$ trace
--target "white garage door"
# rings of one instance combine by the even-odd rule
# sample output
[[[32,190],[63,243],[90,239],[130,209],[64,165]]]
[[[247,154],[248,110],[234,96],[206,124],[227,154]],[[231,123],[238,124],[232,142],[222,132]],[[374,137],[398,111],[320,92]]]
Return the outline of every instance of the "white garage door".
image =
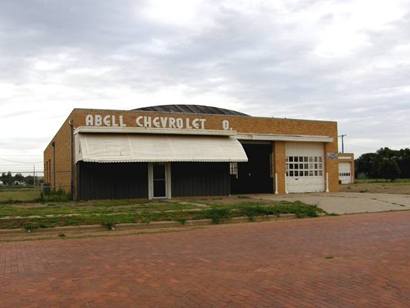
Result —
[[[324,157],[324,147],[322,143],[301,143],[286,143],[286,188],[289,193],[306,192],[325,192]]]
[[[339,179],[341,182],[341,184],[349,184],[352,182],[351,173],[351,165],[350,163],[340,162],[339,165]]]

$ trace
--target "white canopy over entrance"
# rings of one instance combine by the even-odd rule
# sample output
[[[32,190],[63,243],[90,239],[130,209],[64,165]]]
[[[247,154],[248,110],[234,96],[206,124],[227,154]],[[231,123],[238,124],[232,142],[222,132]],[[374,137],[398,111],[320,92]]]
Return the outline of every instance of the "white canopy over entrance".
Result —
[[[239,141],[229,136],[156,135],[146,134],[127,134],[77,133],[75,138],[76,146],[76,150],[75,161],[106,163],[119,162],[244,162],[248,161],[245,151]]]

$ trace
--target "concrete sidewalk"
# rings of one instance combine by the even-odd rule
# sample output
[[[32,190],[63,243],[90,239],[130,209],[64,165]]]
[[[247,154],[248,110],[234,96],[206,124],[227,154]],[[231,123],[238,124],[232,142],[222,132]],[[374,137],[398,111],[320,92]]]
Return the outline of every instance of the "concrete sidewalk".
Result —
[[[269,194],[248,195],[254,198],[277,201],[281,200],[290,201],[300,201],[309,204],[316,205],[329,213],[342,214],[362,213],[371,212],[397,211],[402,210],[410,210],[410,195],[400,194],[361,193],[356,193],[341,192],[337,193],[311,193],[299,194],[277,195]]]

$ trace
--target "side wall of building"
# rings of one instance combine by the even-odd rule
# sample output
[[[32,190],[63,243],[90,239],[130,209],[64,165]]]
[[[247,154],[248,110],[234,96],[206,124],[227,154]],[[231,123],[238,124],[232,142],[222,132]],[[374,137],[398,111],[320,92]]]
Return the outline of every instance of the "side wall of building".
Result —
[[[49,184],[53,190],[62,190],[67,193],[71,193],[73,184],[72,181],[72,145],[71,147],[72,139],[72,129],[70,123],[70,116],[64,123],[57,133],[46,148],[43,154],[44,158],[44,165],[45,183]]]

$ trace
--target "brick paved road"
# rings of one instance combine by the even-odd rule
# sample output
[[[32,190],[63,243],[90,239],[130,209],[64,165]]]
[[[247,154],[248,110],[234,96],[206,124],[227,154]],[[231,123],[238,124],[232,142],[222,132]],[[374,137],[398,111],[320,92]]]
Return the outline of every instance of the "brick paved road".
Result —
[[[250,306],[254,307],[303,306],[320,307],[327,306],[394,307],[410,305],[410,211],[393,213],[369,214],[274,222],[215,226],[204,229],[170,233],[74,240],[57,240],[5,243],[0,244],[0,307],[69,307],[141,307],[145,306],[170,307],[191,307]]]

